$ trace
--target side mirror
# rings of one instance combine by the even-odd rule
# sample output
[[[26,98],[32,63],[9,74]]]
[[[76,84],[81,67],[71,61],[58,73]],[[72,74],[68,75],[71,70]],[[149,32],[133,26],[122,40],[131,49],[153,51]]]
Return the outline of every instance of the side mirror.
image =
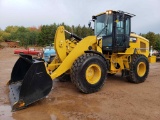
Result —
[[[89,28],[91,28],[94,32],[94,18],[92,21],[91,19],[88,23]]]
[[[89,28],[91,27],[91,22],[90,20],[88,24]]]

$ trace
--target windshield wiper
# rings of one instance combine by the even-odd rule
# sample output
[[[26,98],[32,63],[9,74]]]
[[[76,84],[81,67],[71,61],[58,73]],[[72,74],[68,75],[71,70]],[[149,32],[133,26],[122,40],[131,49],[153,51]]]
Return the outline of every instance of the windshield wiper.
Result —
[[[108,24],[106,24],[102,30],[101,30],[97,36],[98,37],[108,26]]]

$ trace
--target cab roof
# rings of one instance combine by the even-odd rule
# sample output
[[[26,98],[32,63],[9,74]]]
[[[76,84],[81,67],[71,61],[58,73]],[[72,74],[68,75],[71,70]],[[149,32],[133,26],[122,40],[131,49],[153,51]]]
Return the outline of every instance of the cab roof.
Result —
[[[130,15],[128,16],[134,17],[136,15],[129,13],[119,10],[118,11],[112,10],[108,10],[106,11],[101,13],[94,16],[97,16],[105,14],[118,13],[124,13],[126,15]]]

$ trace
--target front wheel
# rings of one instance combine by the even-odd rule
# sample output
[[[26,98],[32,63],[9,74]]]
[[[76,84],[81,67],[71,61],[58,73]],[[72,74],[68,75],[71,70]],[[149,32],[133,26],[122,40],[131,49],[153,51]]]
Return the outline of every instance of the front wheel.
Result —
[[[92,53],[86,53],[78,58],[73,64],[71,70],[71,80],[76,86],[79,90],[85,93],[90,93],[97,92],[104,84],[106,77],[107,65],[105,59],[99,55]]]

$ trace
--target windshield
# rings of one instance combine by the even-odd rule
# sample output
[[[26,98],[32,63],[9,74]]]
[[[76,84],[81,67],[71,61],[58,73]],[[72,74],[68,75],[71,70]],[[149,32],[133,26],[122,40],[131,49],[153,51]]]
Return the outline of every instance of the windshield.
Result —
[[[112,33],[112,27],[113,21],[112,23],[113,19],[113,15],[112,14],[108,15],[106,14],[102,14],[104,15],[97,16],[96,20],[95,21],[95,27],[94,25],[95,29],[94,27],[95,31],[94,30],[95,34],[96,35],[101,36],[105,36],[113,34]]]

